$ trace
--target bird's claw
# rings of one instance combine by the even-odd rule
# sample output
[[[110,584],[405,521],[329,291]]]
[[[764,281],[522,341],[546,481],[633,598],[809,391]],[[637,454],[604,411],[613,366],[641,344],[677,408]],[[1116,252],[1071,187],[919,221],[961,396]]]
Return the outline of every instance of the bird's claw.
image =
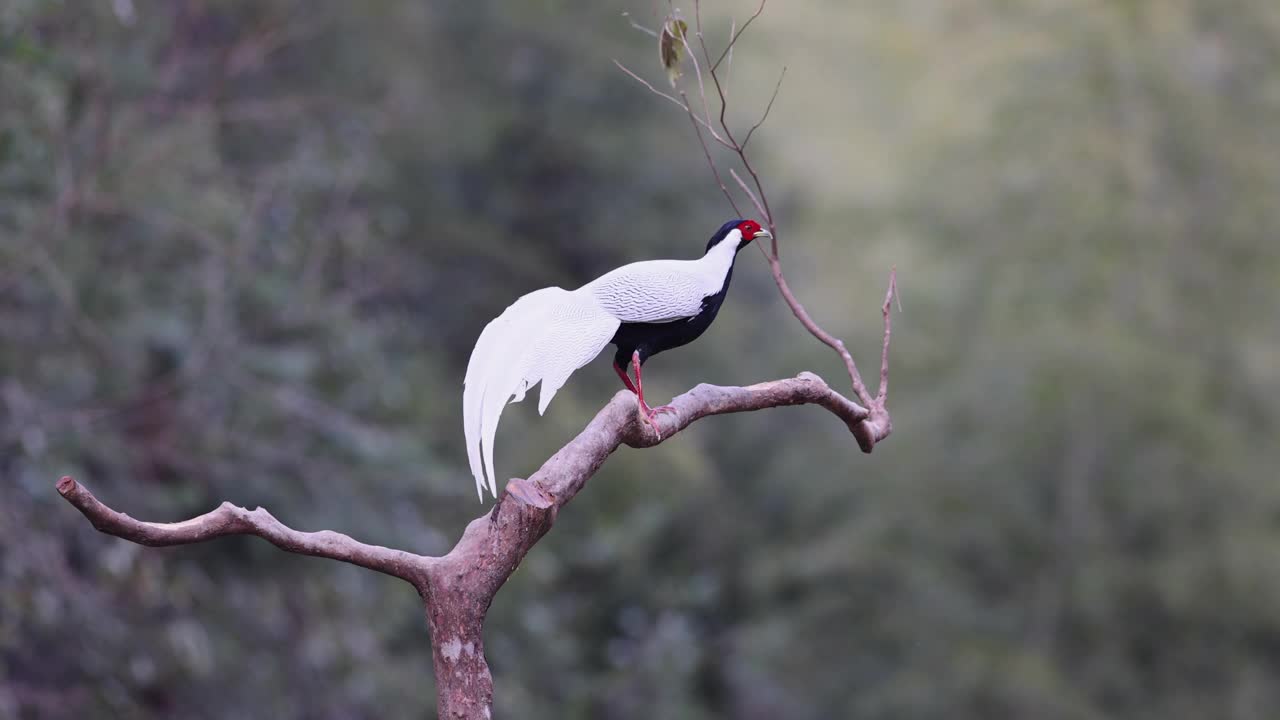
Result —
[[[662,439],[662,433],[657,423],[657,416],[664,412],[672,412],[675,410],[669,406],[662,406],[656,409],[650,407],[642,401],[639,403],[638,410],[641,418],[653,428],[659,439]]]

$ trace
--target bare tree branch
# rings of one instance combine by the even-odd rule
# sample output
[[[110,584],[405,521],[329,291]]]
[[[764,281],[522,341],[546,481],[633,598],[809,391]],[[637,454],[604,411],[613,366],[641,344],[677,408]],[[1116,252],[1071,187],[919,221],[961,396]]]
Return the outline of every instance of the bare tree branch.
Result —
[[[717,184],[737,216],[743,215],[721,175],[718,167],[711,154],[710,148],[703,137],[700,125],[709,131],[713,139],[725,147],[732,149],[735,147],[719,136],[710,122],[710,111],[706,99],[705,91],[702,92],[703,105],[707,115],[705,120],[697,115],[690,106],[687,95],[683,89],[679,89],[680,100],[658,90],[650,83],[646,81],[615,59],[614,62],[620,69],[658,95],[669,99],[686,111],[693,126],[697,140],[704,153],[704,156]],[[689,57],[696,59],[689,47],[687,38],[681,37]],[[700,70],[698,75],[701,80]]]
[[[713,174],[715,181],[737,216],[742,215],[735,200],[724,182],[717,165],[712,157],[710,149],[703,137],[698,124],[698,119],[691,109],[688,109],[686,93],[681,89],[681,96],[686,102],[686,107],[698,141],[704,153],[705,158]]]
[[[725,82],[726,83],[725,94],[727,100],[729,92],[729,81],[731,78],[731,74],[733,62],[733,46],[729,45],[728,51]],[[734,36],[736,29],[736,20],[731,17],[730,38]],[[705,42],[704,44],[704,55],[705,53]],[[701,40],[701,31],[699,35]]]
[[[730,173],[739,186],[749,198],[762,217],[768,218],[768,211],[756,195],[737,173],[733,168],[730,168]],[[772,259],[776,257],[776,236],[773,240],[774,244],[773,250],[768,257]]]
[[[787,70],[785,65],[780,73],[769,101],[760,119],[750,128],[741,145],[742,152],[745,153],[747,147],[755,131],[764,124],[777,98],[779,91]]]
[[[736,33],[732,33],[729,43],[716,61],[712,65],[709,73],[714,74],[718,70],[720,63],[724,61],[725,57],[730,54],[739,37],[744,33],[750,24],[762,14],[768,0],[761,0],[761,3],[755,12],[743,25]],[[698,2],[695,0],[695,8],[698,9]]]
[[[105,506],[87,489],[70,477],[62,477],[56,485],[58,492],[84,515],[101,532],[147,546],[158,547],[197,543],[232,535],[252,535],[265,539],[284,551],[347,562],[399,578],[416,585],[424,581],[435,559],[385,547],[365,544],[334,531],[302,532],[289,528],[263,508],[250,510],[225,502],[214,510],[194,518],[177,523],[160,523],[140,521]]]
[[[891,333],[891,307],[893,300],[897,299],[896,267],[890,270],[889,282],[882,308],[883,326],[884,324],[882,347],[880,381],[875,404],[883,406],[887,398],[888,386],[888,369],[889,365],[888,356]],[[899,300],[899,312],[901,312],[901,305]]]
[[[687,33],[679,33],[679,35],[687,56],[694,65],[694,73],[698,83],[699,95],[702,101],[707,126],[711,128],[711,117],[710,106],[706,94],[701,67],[698,62],[697,55],[688,42]],[[700,18],[697,18],[697,27],[696,32],[701,42],[701,29]],[[673,3],[669,0],[669,5],[672,9],[673,17],[675,12]]]
[[[655,94],[668,100],[680,107],[687,112],[694,115],[694,120],[710,131],[713,138],[719,143],[727,148],[733,147],[717,134],[713,126],[702,119],[693,114],[688,104],[675,97],[656,88],[648,81],[644,79],[614,58],[613,63],[621,70]]]
[[[625,18],[632,28],[649,35],[655,38],[659,38],[659,33],[636,22],[631,17],[629,12],[624,12],[620,14]]]
[[[753,181],[754,191],[733,168],[729,169],[730,174],[760,213],[773,235],[770,250],[766,255],[770,270],[781,295],[801,324],[818,340],[836,351],[845,365],[854,393],[870,410],[880,431],[886,436],[891,429],[891,422],[886,406],[887,399],[888,351],[890,336],[890,323],[885,309],[885,330],[882,345],[881,384],[874,399],[864,384],[854,360],[843,341],[828,332],[815,322],[790,288],[783,273],[779,253],[779,234],[763,183],[746,150],[746,143],[767,118],[785,75],[785,67],[780,75],[772,96],[761,117],[749,130],[742,143],[737,141],[727,121],[728,101],[724,86],[717,74],[718,67],[748,27],[764,10],[767,0],[763,0],[753,15],[731,36],[728,44],[714,63],[701,32],[700,1],[694,0],[695,26],[704,58],[710,65],[709,73],[721,103],[719,121],[724,142],[737,157]],[[896,295],[896,270],[891,273],[888,296]],[[700,65],[695,60],[695,71],[699,73],[699,89],[703,88]],[[707,159],[718,179],[718,171],[708,152]],[[687,100],[682,106],[693,116]],[[737,207],[730,197],[730,203],[737,213]]]
[[[640,419],[633,394],[620,390],[575,438],[559,450],[527,479],[511,478],[493,510],[471,522],[454,548],[443,557],[426,556],[360,542],[334,531],[302,532],[285,526],[263,508],[250,510],[227,503],[206,514],[176,523],[142,522],[107,506],[69,476],[57,482],[57,491],[103,533],[148,546],[167,546],[197,543],[231,535],[254,535],[290,552],[343,561],[400,578],[413,585],[420,594],[431,633],[439,718],[490,719],[494,685],[484,654],[483,625],[491,601],[530,550],[552,526],[557,515],[620,446],[646,448],[660,444],[702,417],[805,404],[820,405],[842,420],[867,453],[890,429],[875,413],[833,391],[819,376],[806,372],[794,378],[770,381],[740,388],[702,384],[671,400],[672,412],[658,416],[658,431]]]

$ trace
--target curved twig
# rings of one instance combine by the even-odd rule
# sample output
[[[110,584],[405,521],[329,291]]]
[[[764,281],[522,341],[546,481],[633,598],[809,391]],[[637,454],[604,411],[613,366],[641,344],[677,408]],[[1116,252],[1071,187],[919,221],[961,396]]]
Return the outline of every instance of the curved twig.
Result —
[[[688,104],[673,96],[660,90],[621,63],[616,58],[611,61],[621,70],[655,94],[668,100],[679,107],[693,115],[695,123],[700,124],[710,132],[713,139],[728,149],[733,149],[732,145],[728,143],[716,133],[714,126],[693,114]]]
[[[776,100],[787,69],[785,65],[781,71],[770,98],[763,113],[760,118],[748,131],[741,145],[741,150],[745,153],[747,147],[755,131],[764,124],[767,119]]]

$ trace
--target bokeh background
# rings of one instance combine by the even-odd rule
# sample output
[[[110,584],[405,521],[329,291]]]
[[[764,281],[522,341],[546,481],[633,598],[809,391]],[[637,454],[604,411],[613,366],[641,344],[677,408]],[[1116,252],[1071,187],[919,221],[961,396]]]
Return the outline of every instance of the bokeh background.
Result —
[[[566,511],[496,600],[486,634],[502,718],[1060,718],[1260,719],[1280,716],[1280,8],[1274,0],[942,0],[777,2],[771,4],[736,51],[729,90],[737,128],[755,120],[783,64],[788,74],[769,122],[752,143],[777,211],[790,280],[817,319],[849,342],[867,374],[875,369],[886,271],[898,266],[904,299],[892,349],[894,435],[868,457],[827,413],[802,407],[707,419],[653,451],[620,450]],[[52,488],[60,474],[74,474],[107,502],[142,519],[180,519],[229,501],[266,507],[298,529],[335,528],[367,541],[441,554],[479,512],[461,438],[461,376],[478,330],[519,294],[551,284],[573,287],[625,261],[694,256],[730,212],[711,180],[686,117],[614,69],[614,57],[663,85],[655,42],[625,20],[657,26],[654,6],[588,2],[462,3],[277,0],[5,0],[0,6],[0,718],[426,718],[435,714],[430,653],[418,598],[398,581],[340,564],[284,554],[253,538],[153,551],[97,534]],[[703,382],[738,385],[813,370],[839,383],[840,363],[790,319],[755,251],[743,254],[721,319],[701,341],[646,366],[655,399]],[[579,429],[618,386],[604,359],[579,372],[542,419],[525,403],[508,409],[499,438],[500,473],[524,476]],[[716,47],[755,7],[708,2],[706,32]]]

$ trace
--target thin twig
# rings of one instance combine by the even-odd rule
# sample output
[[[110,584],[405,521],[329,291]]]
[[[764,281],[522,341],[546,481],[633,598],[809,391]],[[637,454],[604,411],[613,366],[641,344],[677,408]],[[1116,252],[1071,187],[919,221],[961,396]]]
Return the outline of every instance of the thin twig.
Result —
[[[739,144],[735,149],[744,168],[752,177],[758,193],[763,213],[773,236],[771,243],[772,254],[775,259],[779,256],[778,248],[779,234],[776,228],[776,224],[769,205],[767,196],[760,178],[744,149]]]
[[[708,145],[703,137],[694,114],[690,109],[688,114],[699,143],[717,184],[733,209],[737,218],[742,216],[740,209],[722,178],[717,165],[712,158]],[[685,93],[681,89],[681,95],[685,98]]]
[[[617,60],[613,58],[613,63],[625,73],[654,93],[668,100],[687,112],[692,112],[686,103],[675,97],[659,90],[650,83],[629,69]],[[713,126],[705,122],[694,114],[695,122],[701,124],[710,132],[713,139],[725,147],[731,149],[735,147],[727,142],[717,134]]]
[[[896,266],[890,272],[888,287],[882,308],[883,324],[883,335],[881,360],[880,381],[876,399],[876,403],[880,408],[884,407],[887,398],[889,367],[888,357],[891,333],[891,303],[898,295],[896,280]],[[901,305],[899,299],[899,312],[901,312]]]
[[[765,123],[777,97],[787,69],[784,65],[770,99],[761,117],[749,130],[741,144],[741,150],[744,154],[748,145],[755,131]]]
[[[698,82],[699,94],[703,104],[707,127],[711,127],[711,115],[709,106],[703,81],[702,71],[695,52],[694,52],[687,39],[687,33],[679,33],[687,55],[692,62],[694,66],[695,75]],[[699,38],[701,38],[701,28],[700,17],[695,17],[696,31]],[[674,16],[674,7],[672,11]]]
[[[742,145],[735,138],[726,118],[728,105],[724,87],[715,71],[719,61],[712,66],[709,74],[715,86],[720,102],[719,124],[730,149],[737,154],[747,172],[752,176],[764,213],[766,222],[773,237],[771,241],[771,252],[774,257],[778,257],[778,233],[763,185],[756,171],[752,165]],[[733,45],[751,23],[763,10],[767,0],[763,0],[757,11],[731,39],[729,47]],[[695,0],[695,21],[700,25],[700,0]],[[725,56],[722,52],[721,59]],[[704,44],[704,54],[706,49]]]
[[[718,120],[727,140],[727,146],[736,153],[740,151],[740,146],[733,137],[732,132],[726,123],[727,98],[725,90],[716,74],[715,67],[720,62],[718,61],[709,69],[709,74],[716,88],[718,97],[720,101],[720,110]],[[700,0],[694,0],[695,12],[695,22],[697,27],[701,28],[700,11]],[[710,63],[710,55],[703,36],[699,31],[699,40],[705,57]],[[742,31],[741,30],[732,37],[726,52],[731,48]],[[747,27],[744,23],[743,31]],[[760,9],[763,10],[763,1]],[[722,52],[721,59],[725,56]]]
[[[730,43],[726,66],[725,79],[725,97],[728,98],[730,85],[732,67],[733,65],[733,45]],[[736,23],[735,19],[731,18],[730,38],[734,35]],[[704,50],[705,52],[705,43]]]
[[[655,38],[658,38],[658,33],[651,29],[637,23],[633,20],[628,12],[621,12],[622,17],[626,18],[631,27],[635,29],[643,32]]]
[[[767,0],[761,0],[760,5],[756,11],[743,25],[737,32],[732,35],[728,45],[713,65],[711,66],[710,71],[713,75],[725,57],[731,50],[738,39],[755,19],[760,16],[765,7]],[[695,2],[695,9],[698,3]]]
[[[782,272],[780,261],[775,257],[769,259],[770,270],[782,296],[793,314],[810,333],[821,342],[836,351],[843,360],[856,396],[863,403],[869,406],[873,404],[873,399],[862,380],[856,364],[843,341],[824,330],[813,320],[791,290]]]
[[[695,22],[696,32],[700,46],[703,52],[703,56],[710,67],[711,61],[703,32],[701,26],[700,0],[695,0],[694,4],[695,10]],[[733,35],[733,22],[731,19],[731,38]],[[732,41],[728,49],[732,50]]]
[[[703,149],[705,158],[719,187],[733,209],[736,216],[741,217],[742,213],[723,179],[698,126],[697,118],[692,110],[685,91],[680,89],[680,96],[691,120],[700,145]],[[706,121],[701,124],[712,129],[710,111],[702,76],[701,67],[694,52],[687,39],[687,33],[680,33],[686,53],[694,65],[694,69],[698,82],[698,88],[706,116]],[[701,38],[701,31],[700,16],[696,20],[696,31]],[[673,19],[675,16],[674,6],[669,5]]]
[[[761,204],[745,186],[730,167],[730,172],[747,193],[767,224],[775,235],[770,248],[766,248],[763,244],[757,243],[756,247],[767,262],[771,257],[771,253],[776,254],[776,232],[773,223],[763,210]],[[735,31],[736,20],[731,19],[730,37],[731,41],[728,47],[728,61],[725,87],[717,86],[721,103],[721,117],[723,120],[724,110],[728,97],[727,76],[732,67],[733,49],[732,38],[736,37]],[[695,27],[704,59],[710,66],[711,62],[710,55],[701,26],[700,0],[695,0]],[[695,65],[699,73],[699,87],[703,94],[703,99],[705,104],[705,87],[702,82],[700,66]],[[736,216],[741,217],[742,213],[726,191]],[[737,146],[729,145],[731,150],[737,151]],[[716,74],[712,72],[713,79]],[[722,191],[725,191],[722,183]],[[717,171],[717,181],[719,176]]]
[[[732,167],[729,170],[730,174],[751,200],[757,210],[769,225],[773,225],[772,219],[761,202],[747,184],[741,178]],[[776,258],[776,247],[774,254]]]

